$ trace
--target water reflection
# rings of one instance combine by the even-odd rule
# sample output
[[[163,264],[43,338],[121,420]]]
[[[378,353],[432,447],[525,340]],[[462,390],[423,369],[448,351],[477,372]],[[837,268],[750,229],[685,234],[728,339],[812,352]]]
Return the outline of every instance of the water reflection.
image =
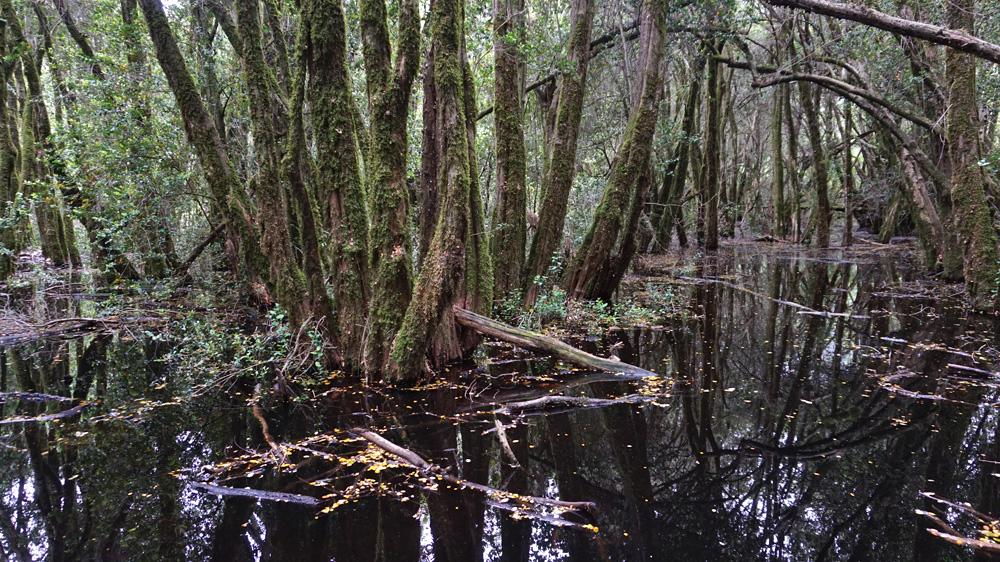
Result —
[[[924,490],[1000,514],[997,372],[996,320],[969,314],[955,301],[910,280],[910,270],[899,256],[764,254],[736,251],[696,263],[686,274],[651,271],[650,288],[670,286],[686,300],[684,312],[654,329],[619,332],[610,337],[622,359],[671,376],[663,381],[623,383],[605,375],[564,372],[506,354],[490,367],[435,389],[397,392],[358,387],[334,388],[317,400],[271,399],[261,404],[270,439],[248,405],[255,382],[241,379],[217,392],[192,393],[208,374],[177,369],[170,354],[170,339],[101,335],[0,349],[2,417],[0,439],[0,558],[14,560],[339,560],[910,560],[973,559],[973,554],[929,536],[914,509],[941,509],[919,494]],[[407,470],[346,430],[357,427],[372,428],[459,479],[515,494],[596,503],[594,513],[524,513],[494,496]],[[193,478],[287,496],[221,498],[184,483]],[[509,407],[548,394],[581,398],[553,408]],[[78,410],[48,423],[25,422],[26,417],[61,416],[72,407]],[[609,405],[608,399],[624,396],[630,401]],[[308,496],[318,507],[293,500]]]

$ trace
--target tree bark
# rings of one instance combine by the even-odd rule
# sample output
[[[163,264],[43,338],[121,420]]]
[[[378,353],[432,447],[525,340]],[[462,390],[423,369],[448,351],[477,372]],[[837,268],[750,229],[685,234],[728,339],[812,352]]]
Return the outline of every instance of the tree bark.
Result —
[[[477,215],[481,221],[482,211],[477,193],[473,193],[471,140],[470,113],[471,77],[467,75],[464,39],[464,0],[434,0],[429,17],[435,97],[433,101],[433,125],[438,135],[438,164],[436,184],[441,197],[437,223],[402,324],[394,339],[387,377],[390,381],[412,380],[424,372],[427,358],[437,367],[462,356],[471,343],[455,323],[451,307],[468,304],[473,307],[490,306],[492,281],[488,253],[481,252],[477,244],[485,239],[485,230],[476,230]]]
[[[952,209],[951,222],[958,235],[963,257],[963,272],[967,290],[977,305],[987,307],[998,298],[993,290],[997,289],[999,261],[997,247],[997,238],[984,190],[984,176],[979,164],[981,156],[979,110],[976,85],[976,60],[970,55],[953,48],[948,50],[946,57],[946,76],[948,89],[947,134],[948,151],[951,162],[950,190]],[[969,34],[974,30],[976,4],[974,0],[950,0],[947,6],[946,15],[949,26]]]
[[[828,191],[828,170],[822,135],[818,103],[813,88],[808,86],[805,82],[799,82],[800,101],[806,118],[806,126],[812,152],[812,158],[813,182],[815,190],[816,202],[812,212],[811,222],[815,223],[816,231],[815,246],[822,248],[829,247],[830,238],[830,218],[831,212]]]
[[[413,271],[409,224],[409,195],[406,177],[407,134],[409,103],[415,76],[419,67],[420,40],[419,13],[416,0],[407,0],[401,4],[394,68],[392,63],[384,0],[364,0],[361,4],[362,30],[370,122],[365,176],[371,221],[369,266],[372,276],[371,299],[366,335],[364,365],[368,372],[382,371],[388,364],[391,345],[402,321],[412,293]]]
[[[720,130],[721,126],[720,111],[720,83],[718,58],[712,56],[708,62],[706,78],[707,99],[706,134],[704,149],[704,158],[705,174],[702,194],[705,214],[705,233],[704,246],[706,251],[716,251],[719,246],[719,225],[720,171]],[[711,55],[720,55],[722,43],[718,40],[713,40]]]
[[[896,17],[864,6],[824,0],[765,0],[768,4],[803,10],[837,18],[850,20],[902,35],[914,37],[938,44],[1000,64],[1000,46],[983,40],[970,34],[970,30],[955,27],[954,23],[949,19],[949,28]]]
[[[495,269],[494,289],[496,298],[501,299],[522,288],[521,277],[525,262],[527,197],[526,192],[526,169],[523,122],[523,65],[520,49],[525,38],[523,18],[524,0],[493,0],[495,77],[494,82],[495,109],[494,114],[497,195],[491,227],[491,255]]]
[[[331,235],[327,245],[339,337],[346,357],[355,365],[360,364],[364,348],[363,337],[369,304],[370,274],[368,266],[368,233],[367,218],[359,169],[352,108],[354,104],[348,72],[345,16],[341,0],[309,0],[302,15],[309,22],[308,49],[308,68],[310,79],[307,93],[312,111],[312,122],[318,158],[315,177],[316,195],[324,203],[327,232]]]
[[[782,88],[777,88],[772,94],[772,99],[770,133],[771,163],[771,188],[773,216],[773,225],[774,233],[777,238],[785,238],[788,234],[788,227],[787,214],[784,191],[784,176],[782,116]]]
[[[633,205],[642,203],[644,196],[644,186],[648,186],[648,166],[659,112],[660,80],[660,63],[663,51],[665,18],[665,7],[658,2],[648,1],[643,6],[642,32],[646,35],[643,44],[645,66],[643,70],[642,93],[638,106],[632,113],[623,143],[615,157],[610,178],[583,244],[567,272],[564,285],[568,296],[574,299],[610,299],[620,278],[619,269],[627,266],[634,251],[634,229],[629,228],[635,221],[629,220]]]
[[[589,57],[589,45],[594,15],[594,0],[573,0],[571,11],[571,28],[567,52],[572,70],[563,74],[560,81],[556,113],[556,121],[547,171],[542,183],[543,196],[539,214],[538,226],[532,242],[524,274],[525,296],[525,307],[531,307],[537,298],[539,287],[538,278],[548,272],[552,258],[562,239],[568,200],[576,169],[576,155]]]

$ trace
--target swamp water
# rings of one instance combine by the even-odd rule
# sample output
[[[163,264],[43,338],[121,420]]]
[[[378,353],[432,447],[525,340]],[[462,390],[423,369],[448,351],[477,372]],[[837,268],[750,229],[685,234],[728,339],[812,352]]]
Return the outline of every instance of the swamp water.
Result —
[[[452,374],[451,381],[405,391],[321,383],[299,391],[297,398],[254,400],[256,381],[237,372],[222,376],[193,368],[198,358],[178,357],[174,335],[122,331],[27,343],[0,350],[0,491],[0,560],[410,561],[545,560],[963,560],[975,555],[924,532],[932,523],[915,510],[938,511],[965,536],[978,537],[978,525],[923,492],[1000,516],[1000,444],[997,319],[971,314],[944,288],[922,284],[901,252],[806,254],[732,246],[713,259],[693,260],[634,281],[647,292],[670,291],[674,305],[657,327],[617,331],[587,346],[665,375],[660,380],[622,381],[606,374],[584,372],[498,344],[486,345],[493,360]],[[357,435],[367,428],[437,467],[420,471]]]

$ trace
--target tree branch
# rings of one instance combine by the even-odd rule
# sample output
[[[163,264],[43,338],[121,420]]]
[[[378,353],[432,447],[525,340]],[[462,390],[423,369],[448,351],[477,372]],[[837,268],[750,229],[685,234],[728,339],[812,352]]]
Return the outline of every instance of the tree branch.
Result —
[[[1000,64],[1000,46],[981,39],[963,31],[897,17],[863,6],[825,0],[763,0],[770,5],[803,10],[841,19],[846,19],[901,35],[910,36],[945,46]]]

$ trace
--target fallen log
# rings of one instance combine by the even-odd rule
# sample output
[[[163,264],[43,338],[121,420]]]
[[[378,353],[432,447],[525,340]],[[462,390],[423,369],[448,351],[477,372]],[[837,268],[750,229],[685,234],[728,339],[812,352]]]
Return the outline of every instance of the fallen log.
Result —
[[[0,392],[0,403],[4,403],[13,400],[25,402],[47,402],[51,401],[58,402],[73,402],[75,398],[35,392],[10,391],[8,392]]]
[[[549,353],[565,361],[590,368],[619,374],[626,378],[640,379],[659,375],[653,372],[615,359],[599,357],[571,346],[553,337],[504,324],[468,310],[456,307],[454,313],[456,321],[461,325],[478,332],[513,344],[528,349]]]

